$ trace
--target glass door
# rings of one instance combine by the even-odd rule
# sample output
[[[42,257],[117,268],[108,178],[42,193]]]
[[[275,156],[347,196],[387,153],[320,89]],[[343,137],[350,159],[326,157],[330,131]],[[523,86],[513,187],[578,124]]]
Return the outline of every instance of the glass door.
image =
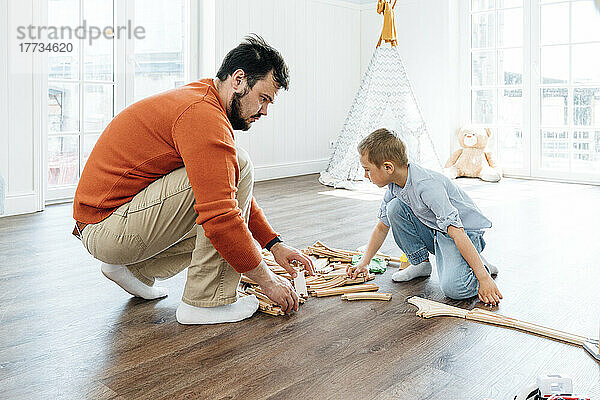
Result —
[[[532,14],[533,20],[533,42],[532,63],[535,73],[532,101],[533,128],[532,175],[536,177],[595,183],[600,183],[600,14],[591,0],[576,0],[558,1],[540,0]]]
[[[46,201],[57,201],[73,197],[75,188],[84,165],[101,132],[114,116],[114,95],[115,91],[114,68],[114,41],[103,37],[93,40],[77,39],[74,34],[71,40],[63,40],[73,46],[71,52],[59,53],[51,53],[48,57],[48,91],[47,188]],[[113,0],[48,0],[48,22],[50,26],[67,27],[83,26],[84,20],[87,27],[94,26],[101,27],[114,26],[114,7]]]
[[[529,116],[526,111],[529,92],[526,90],[528,82],[528,69],[524,67],[525,37],[524,20],[524,7],[523,0],[472,0],[470,13],[471,25],[470,49],[471,69],[470,73],[471,123],[491,128],[492,137],[488,143],[488,150],[493,152],[495,158],[500,161],[505,173],[523,176],[529,175]]]
[[[472,123],[492,128],[495,136],[488,144],[507,175],[599,184],[600,180],[600,13],[592,0],[471,0],[469,9],[470,27],[469,47],[470,59],[469,68],[471,109],[470,118]]]
[[[74,28],[82,25],[100,27],[121,27],[126,25],[144,28],[144,35],[117,40],[101,37],[92,41],[74,38],[69,41],[73,51],[64,53],[51,53],[48,57],[48,70],[47,183],[46,202],[59,202],[73,197],[82,170],[100,134],[116,114],[135,101],[184,84],[196,75],[193,63],[197,61],[195,42],[197,3],[191,0],[48,0],[48,25]]]
[[[190,4],[188,0],[131,0],[128,5],[128,15],[133,16],[134,25],[145,27],[146,34],[143,39],[135,39],[128,43],[129,47],[127,51],[128,69],[127,73],[128,82],[127,105],[147,97],[188,83],[190,76],[190,69],[186,67],[186,60],[189,55],[188,47],[191,34],[188,30],[187,17],[190,12]]]

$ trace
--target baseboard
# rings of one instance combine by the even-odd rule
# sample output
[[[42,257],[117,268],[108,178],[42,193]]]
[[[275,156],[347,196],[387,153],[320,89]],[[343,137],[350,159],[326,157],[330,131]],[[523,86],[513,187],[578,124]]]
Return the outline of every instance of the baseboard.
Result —
[[[563,178],[557,178],[530,176],[522,175],[518,174],[504,173],[502,176],[505,178],[519,179],[526,180],[541,181],[557,183],[573,184],[586,185],[596,186],[600,186],[600,180],[582,180]]]
[[[325,159],[313,160],[306,161],[276,164],[271,165],[255,166],[255,181],[261,181],[296,176],[320,172],[328,166],[329,158]],[[28,193],[19,195],[7,196],[5,200],[5,212],[0,218],[3,217],[34,212],[41,211],[38,207],[38,201],[36,193]]]
[[[259,166],[255,166],[255,181],[262,181],[287,177],[302,175],[321,172],[323,170],[327,167],[329,160],[328,158],[326,159],[314,160],[279,164]]]
[[[27,194],[13,195],[7,195],[5,201],[5,211],[3,215],[0,215],[0,219],[2,217],[30,213],[41,211],[39,208],[38,195],[34,193],[25,193]]]

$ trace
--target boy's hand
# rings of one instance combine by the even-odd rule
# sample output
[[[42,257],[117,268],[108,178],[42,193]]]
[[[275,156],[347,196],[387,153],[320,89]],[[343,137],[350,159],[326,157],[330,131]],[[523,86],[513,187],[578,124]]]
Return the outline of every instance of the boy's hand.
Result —
[[[478,296],[481,301],[486,304],[490,304],[494,306],[498,305],[501,299],[503,298],[494,281],[489,275],[477,280],[479,280],[479,287]]]
[[[357,279],[356,278],[360,273],[364,273],[365,276],[368,276],[369,272],[369,268],[368,267],[369,263],[365,264],[362,259],[360,262],[353,266],[354,265],[348,265],[346,269],[347,275],[349,277],[353,279]]]

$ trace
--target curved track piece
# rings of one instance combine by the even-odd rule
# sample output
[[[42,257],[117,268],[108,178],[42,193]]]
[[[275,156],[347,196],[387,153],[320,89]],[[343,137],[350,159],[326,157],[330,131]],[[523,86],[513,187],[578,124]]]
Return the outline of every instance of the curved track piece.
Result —
[[[580,346],[587,342],[594,342],[595,339],[592,339],[524,321],[519,320],[478,308],[471,310],[467,310],[415,296],[413,296],[406,301],[418,307],[416,314],[421,317],[426,318],[441,316],[449,316],[463,318],[470,320],[511,328]]]

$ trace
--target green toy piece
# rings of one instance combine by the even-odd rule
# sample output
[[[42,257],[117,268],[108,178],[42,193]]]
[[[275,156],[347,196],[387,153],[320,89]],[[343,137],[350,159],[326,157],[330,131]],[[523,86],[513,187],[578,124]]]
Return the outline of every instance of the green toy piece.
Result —
[[[387,268],[385,260],[381,258],[377,257],[373,257],[369,265],[369,271],[372,273],[383,273],[385,272]],[[354,255],[352,258],[352,262],[351,262],[353,266],[357,264],[363,257],[363,255]]]

